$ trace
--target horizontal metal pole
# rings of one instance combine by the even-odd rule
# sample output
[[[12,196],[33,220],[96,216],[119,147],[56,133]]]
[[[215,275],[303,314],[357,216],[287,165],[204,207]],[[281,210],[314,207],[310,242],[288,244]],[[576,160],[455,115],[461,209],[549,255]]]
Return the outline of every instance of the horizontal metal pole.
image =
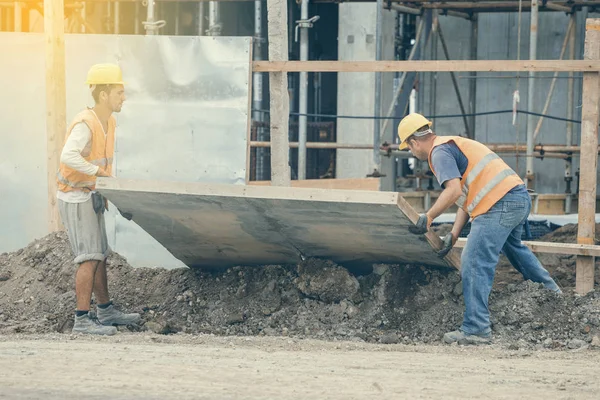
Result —
[[[580,146],[572,146],[551,144],[549,145],[535,145],[534,150],[538,156],[561,158],[568,157],[568,153],[580,153]],[[373,146],[369,144],[353,144],[330,142],[306,142],[307,148],[316,149],[344,149],[367,150],[372,150]],[[512,144],[484,144],[491,150],[498,153],[512,153],[521,152],[523,157],[525,156],[526,146],[525,144],[517,146]],[[388,148],[398,153],[405,153],[408,157],[412,157],[411,153],[407,151],[398,151],[398,144],[390,144],[392,145],[379,147],[381,151],[385,152]],[[271,146],[271,143],[267,141],[250,141],[250,147],[259,148],[267,148]],[[298,142],[289,142],[290,148],[298,148]]]
[[[541,151],[549,153],[580,153],[580,146],[571,146],[563,145],[549,144],[547,145],[538,145],[534,146],[534,151]],[[513,151],[526,152],[526,145],[503,144],[489,143],[482,143],[485,145],[491,150],[495,152],[504,152]],[[397,150],[399,145],[397,144],[392,144],[387,146],[393,150]],[[600,152],[600,145],[598,149]]]
[[[399,72],[404,71],[427,72],[467,72],[471,71],[482,72],[511,72],[515,71],[560,72],[596,72],[600,71],[600,61],[584,60],[452,60],[448,61],[256,61],[252,63],[254,72],[379,72]]]
[[[331,142],[307,142],[306,145],[307,148],[316,149],[350,149],[369,150],[373,150],[373,144],[346,144]],[[250,144],[251,147],[255,147],[266,148],[271,147],[271,142],[265,141],[251,141]],[[290,142],[289,144],[290,148],[298,148],[298,142]]]

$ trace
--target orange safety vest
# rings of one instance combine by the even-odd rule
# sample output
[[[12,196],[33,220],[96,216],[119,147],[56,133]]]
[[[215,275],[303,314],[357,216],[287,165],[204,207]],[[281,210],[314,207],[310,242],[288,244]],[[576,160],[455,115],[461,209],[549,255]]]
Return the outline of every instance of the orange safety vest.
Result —
[[[431,156],[434,148],[448,142],[454,142],[467,158],[468,166],[461,180],[462,196],[457,200],[456,205],[461,208],[473,218],[486,212],[508,192],[513,188],[524,183],[514,170],[509,167],[499,156],[484,145],[476,141],[458,136],[439,136],[434,139],[434,143],[428,158],[430,168],[435,176],[435,172],[431,160]]]
[[[75,125],[82,122],[86,123],[90,129],[92,134],[91,139],[91,147],[88,155],[85,149],[82,155],[85,160],[104,169],[110,174],[112,171],[112,164],[114,152],[114,137],[116,122],[114,115],[110,117],[108,123],[108,130],[105,134],[101,123],[91,109],[87,109],[80,112],[74,119],[68,128],[65,140],[66,141],[71,133]],[[77,190],[94,190],[97,177],[85,174],[80,172],[60,163],[57,175],[58,190],[65,192]]]

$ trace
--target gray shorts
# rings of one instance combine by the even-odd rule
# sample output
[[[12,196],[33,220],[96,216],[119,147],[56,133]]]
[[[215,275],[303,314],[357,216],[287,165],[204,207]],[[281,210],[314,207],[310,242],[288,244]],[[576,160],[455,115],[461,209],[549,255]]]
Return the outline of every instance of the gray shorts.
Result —
[[[71,247],[75,257],[74,262],[79,263],[93,260],[104,261],[111,253],[108,243],[104,217],[102,213],[98,214],[94,211],[91,198],[84,203],[68,203],[58,199],[59,212],[63,223],[66,229]]]

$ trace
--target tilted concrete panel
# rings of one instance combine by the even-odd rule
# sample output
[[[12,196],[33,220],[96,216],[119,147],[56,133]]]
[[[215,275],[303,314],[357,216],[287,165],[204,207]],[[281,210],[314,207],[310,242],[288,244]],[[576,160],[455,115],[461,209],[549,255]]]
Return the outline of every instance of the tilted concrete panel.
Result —
[[[408,229],[419,216],[398,193],[383,192],[311,189],[282,187],[262,187],[215,184],[129,180],[108,178],[99,180],[98,189],[123,213],[130,213],[134,221],[172,253],[177,258],[190,267],[224,268],[237,265],[293,264],[304,258],[317,257],[330,259],[341,264],[354,263],[410,263],[446,267],[460,265],[454,252],[444,259],[439,258],[433,248],[441,248],[440,238],[431,232],[427,236],[411,234]]]

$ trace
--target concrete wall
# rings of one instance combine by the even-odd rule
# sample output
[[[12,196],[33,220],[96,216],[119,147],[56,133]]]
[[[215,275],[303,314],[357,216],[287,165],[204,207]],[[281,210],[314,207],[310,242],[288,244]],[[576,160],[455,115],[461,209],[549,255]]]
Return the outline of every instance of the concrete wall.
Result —
[[[375,60],[376,48],[375,37],[376,23],[376,4],[364,3],[345,3],[339,5],[339,29],[338,40],[339,44],[338,55],[339,60],[359,61]],[[375,73],[338,73],[338,104],[337,111],[338,115],[370,116],[374,114],[375,82]],[[369,150],[337,150],[337,178],[351,178],[364,177],[373,171],[373,152]],[[374,125],[373,120],[367,119],[337,119],[337,143],[372,144]],[[383,46],[382,59],[391,60],[394,54],[395,12],[384,11],[383,26]],[[387,110],[392,99],[393,74],[382,74],[382,110]],[[390,124],[384,137],[392,135],[392,124]]]
[[[479,14],[478,59],[517,59],[518,33],[518,13],[513,13]],[[517,73],[479,73],[477,81],[476,112],[512,109],[513,92],[517,89],[517,78],[500,79],[491,77],[516,77]],[[527,115],[519,114],[517,127],[512,125],[511,113],[477,117],[475,135],[478,140],[491,143],[526,143]],[[543,12],[539,14],[537,59],[558,59],[570,17],[558,12]],[[460,110],[449,73],[439,73],[437,77],[437,88],[435,110],[431,101],[432,87],[429,74],[423,74],[420,96],[421,112],[438,115],[459,114]],[[565,189],[564,174],[565,164],[563,160],[545,158],[544,160],[536,159],[534,163],[536,190],[541,193],[563,193]],[[440,20],[452,59],[469,59],[470,21],[441,15]],[[536,143],[547,144],[566,144],[566,122],[545,119]],[[559,78],[569,76],[565,73],[559,75],[547,114],[560,117],[567,117],[567,94],[568,80]],[[549,91],[552,73],[540,73],[545,79],[536,79],[534,112],[541,113]],[[440,134],[463,134],[465,130],[462,118],[441,119],[434,119],[434,128]],[[522,13],[520,59],[529,59],[529,13]],[[522,73],[518,86],[520,97],[519,109],[527,110],[528,79],[526,73]],[[581,79],[575,79],[575,95],[573,119],[581,120]],[[458,82],[465,105],[469,102],[469,79],[465,78],[469,73],[457,73]],[[526,159],[521,157],[517,160],[515,156],[502,155],[505,160],[524,177]],[[580,48],[582,39],[583,16],[579,14],[575,58],[581,58]],[[574,144],[579,144],[580,124],[574,124],[573,131]],[[442,47],[438,41],[437,59],[443,59]],[[573,158],[573,175],[579,166],[579,158]],[[431,45],[426,52],[426,57],[431,58]]]

